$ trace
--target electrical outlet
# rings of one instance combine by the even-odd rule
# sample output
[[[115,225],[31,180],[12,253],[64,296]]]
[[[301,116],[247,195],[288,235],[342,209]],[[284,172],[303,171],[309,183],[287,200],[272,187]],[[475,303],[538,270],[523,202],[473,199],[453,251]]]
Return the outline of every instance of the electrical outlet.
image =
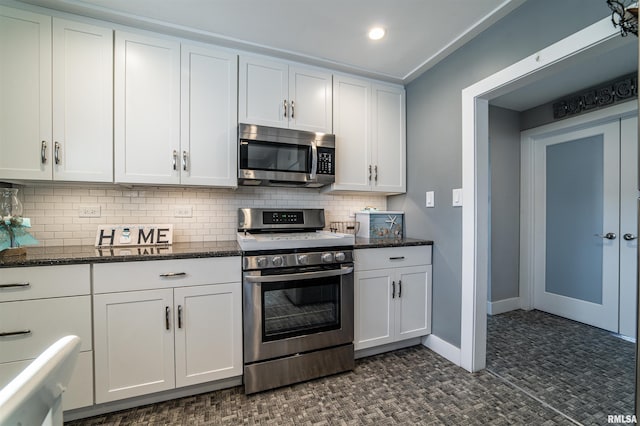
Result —
[[[101,217],[101,206],[99,205],[84,205],[86,206],[81,206],[80,205],[78,214],[80,218],[81,217],[90,218]]]
[[[189,218],[193,216],[193,207],[191,206],[176,206],[174,209],[174,217],[184,217]]]

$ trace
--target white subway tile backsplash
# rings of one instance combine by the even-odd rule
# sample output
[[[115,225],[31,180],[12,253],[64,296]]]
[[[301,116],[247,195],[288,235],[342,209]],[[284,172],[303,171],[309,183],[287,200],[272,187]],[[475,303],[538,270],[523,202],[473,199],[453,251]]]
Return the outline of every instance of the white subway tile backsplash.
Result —
[[[236,236],[237,209],[241,207],[325,208],[327,227],[331,221],[347,221],[351,212],[370,206],[386,210],[386,197],[378,194],[364,195],[351,194],[347,195],[322,194],[313,190],[280,188],[261,188],[241,187],[237,189],[142,187],[126,188],[114,185],[84,185],[45,184],[19,186],[19,197],[23,204],[24,216],[31,218],[32,227],[30,231],[42,246],[93,245],[98,224],[136,224],[169,223],[174,224],[174,242],[218,241],[235,240]],[[100,205],[102,217],[92,218],[79,218],[78,213],[80,205]],[[193,216],[176,218],[173,213],[176,206],[193,206]]]

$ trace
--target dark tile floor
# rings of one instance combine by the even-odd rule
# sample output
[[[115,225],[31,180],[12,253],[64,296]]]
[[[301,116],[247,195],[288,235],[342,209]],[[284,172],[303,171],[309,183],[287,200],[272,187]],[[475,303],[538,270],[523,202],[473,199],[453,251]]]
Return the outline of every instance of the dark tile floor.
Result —
[[[626,362],[625,355],[612,348],[602,354],[615,361],[603,361],[598,364],[585,359],[594,347],[588,341],[593,337],[600,342],[603,336],[585,332],[579,327],[567,326],[534,311],[531,316],[518,313],[491,317],[489,321],[488,369],[472,375],[425,348],[419,346],[358,360],[355,371],[248,396],[244,396],[242,387],[223,390],[136,408],[72,422],[67,425],[217,425],[221,424],[270,425],[567,425],[577,424],[570,417],[578,419],[581,412],[578,403],[584,398],[585,403],[594,405],[604,393],[620,391],[618,382],[628,382],[629,369],[615,369],[613,379],[609,382],[599,375],[605,372],[604,366]],[[633,401],[633,383],[628,398],[623,397],[617,405],[587,411],[584,424],[606,424],[606,414],[630,414],[627,401]],[[570,379],[578,375],[580,387],[572,389]],[[564,367],[573,368],[573,361],[579,366],[575,373],[565,372]],[[623,341],[613,338],[606,346],[617,346]],[[557,363],[549,353],[563,355]],[[540,360],[539,364],[524,361],[533,357]],[[525,359],[518,358],[516,349],[521,349]],[[583,343],[578,352],[573,351],[578,343]],[[568,343],[566,350],[559,347],[560,343]],[[597,366],[590,374],[589,365]],[[562,333],[554,333],[554,328],[559,328]],[[519,365],[524,371],[517,375]],[[534,328],[539,323],[541,330]]]
[[[621,339],[606,331],[539,311],[526,311],[518,310],[488,318],[487,369],[547,403],[568,416],[584,424],[602,425],[607,423],[607,415],[634,414],[634,372],[635,344]]]

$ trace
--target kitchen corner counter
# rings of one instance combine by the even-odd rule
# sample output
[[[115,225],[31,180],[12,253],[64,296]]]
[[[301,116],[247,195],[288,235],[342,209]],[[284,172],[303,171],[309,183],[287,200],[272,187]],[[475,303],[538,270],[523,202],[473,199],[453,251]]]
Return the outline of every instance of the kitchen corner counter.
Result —
[[[26,247],[27,252],[26,256],[5,259],[0,261],[0,268],[5,267],[34,266],[92,263],[124,262],[154,260],[218,257],[240,256],[242,253],[236,241],[230,241],[175,243],[170,246],[154,246],[138,247],[96,248],[92,246],[67,246],[45,247]]]
[[[411,238],[391,239],[370,239],[366,238],[356,237],[355,242],[354,248],[357,249],[376,248],[395,247],[417,246],[428,245],[433,245],[433,241],[429,240],[415,239]]]

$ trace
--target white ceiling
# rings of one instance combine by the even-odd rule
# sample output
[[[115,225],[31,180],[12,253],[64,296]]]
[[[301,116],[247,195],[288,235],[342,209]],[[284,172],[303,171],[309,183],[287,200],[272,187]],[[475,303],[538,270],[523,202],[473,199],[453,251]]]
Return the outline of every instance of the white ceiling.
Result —
[[[223,45],[328,67],[335,69],[406,84],[524,2],[525,0],[323,0],[58,0],[20,0],[28,3],[114,22],[191,38]],[[374,25],[384,26],[388,35],[378,43],[367,39],[368,29]]]

